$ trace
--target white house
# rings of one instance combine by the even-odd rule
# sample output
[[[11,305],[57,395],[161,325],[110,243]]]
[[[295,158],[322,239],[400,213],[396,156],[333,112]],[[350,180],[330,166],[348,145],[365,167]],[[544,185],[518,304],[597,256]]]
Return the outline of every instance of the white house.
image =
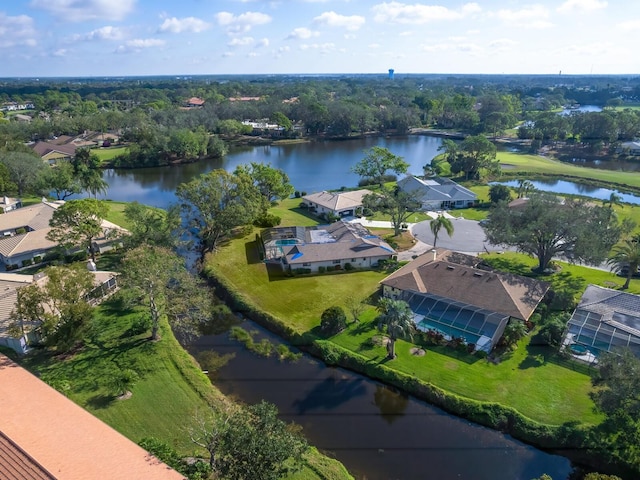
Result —
[[[329,269],[341,270],[347,268],[370,268],[376,266],[380,260],[390,259],[396,254],[395,250],[383,240],[372,234],[359,223],[349,223],[342,220],[329,225],[313,227],[278,227],[266,230],[262,235],[265,260],[272,263],[279,263],[284,270],[308,269],[312,272],[317,272],[322,267]]]
[[[22,203],[21,199],[6,197],[8,196],[4,196],[0,198],[0,213],[6,213],[16,209],[22,207]]]
[[[623,142],[618,146],[617,151],[618,153],[622,153],[634,156],[640,155],[640,141],[629,141],[627,142]]]
[[[473,206],[477,200],[477,194],[449,179],[438,177],[423,179],[410,175],[397,182],[398,186],[402,191],[416,194],[419,201],[421,202],[423,210],[444,210],[454,208],[464,208]]]
[[[340,192],[332,192],[324,191],[310,194],[302,197],[304,203],[311,212],[319,216],[330,214],[340,217],[357,215],[358,210],[362,208],[363,196],[373,193],[369,190],[365,189],[360,190]]]

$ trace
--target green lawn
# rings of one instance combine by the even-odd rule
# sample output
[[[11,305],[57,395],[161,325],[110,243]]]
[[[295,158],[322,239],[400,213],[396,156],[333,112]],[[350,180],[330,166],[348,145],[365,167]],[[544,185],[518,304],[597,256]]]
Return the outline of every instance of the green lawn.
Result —
[[[337,305],[344,306],[347,299],[353,296],[363,299],[377,292],[378,284],[387,274],[373,271],[363,271],[313,276],[285,277],[276,266],[271,272],[264,263],[259,260],[255,236],[256,230],[249,234],[235,239],[220,249],[217,253],[208,255],[205,260],[205,272],[213,271],[227,279],[232,287],[248,296],[257,307],[274,315],[293,327],[298,333],[303,333],[318,325],[322,312],[330,306]]]
[[[607,183],[615,186],[628,186],[636,189],[640,189],[640,173],[636,172],[626,172],[597,169],[572,165],[548,158],[536,155],[508,152],[498,152],[497,157],[502,167],[503,173],[510,176],[524,177],[528,174],[548,175],[552,175],[577,178]]]
[[[108,162],[112,160],[117,156],[126,153],[128,147],[124,146],[116,146],[114,147],[101,147],[92,149],[91,153],[96,155],[100,160],[102,162]]]
[[[570,281],[582,292],[588,283],[615,289],[620,288],[624,283],[625,279],[607,270],[602,270],[579,265],[574,265],[564,262],[555,261],[560,268],[560,272],[550,275],[533,275],[531,267],[537,266],[537,260],[525,254],[513,252],[506,252],[502,254],[494,253],[480,255],[485,259],[495,268],[505,271],[510,271],[521,275],[532,276],[541,280],[550,282],[554,287],[560,287]],[[640,294],[640,279],[633,279],[627,292],[636,294]]]
[[[417,356],[410,353],[412,343],[400,341],[396,344],[398,357],[391,362],[386,360],[386,348],[381,346],[372,347],[370,340],[377,332],[374,324],[365,321],[357,325],[350,325],[348,329],[332,339],[335,343],[357,352],[373,362],[380,363],[429,382],[445,390],[465,397],[483,401],[495,402],[512,407],[526,416],[539,422],[556,425],[569,421],[589,423],[599,423],[600,417],[593,413],[593,404],[588,395],[591,388],[589,376],[560,364],[552,352],[546,349],[529,345],[530,336],[523,339],[516,350],[497,365],[467,354],[458,353],[446,347],[427,347],[426,356]]]
[[[72,400],[98,417],[135,442],[144,437],[154,436],[172,445],[183,454],[193,453],[195,449],[179,426],[189,424],[196,409],[206,411],[208,405],[222,400],[223,396],[214,388],[189,356],[179,345],[171,333],[166,322],[162,326],[162,340],[154,343],[148,341],[148,332],[141,335],[127,336],[126,331],[139,313],[119,311],[115,302],[107,302],[97,310],[94,327],[95,337],[80,352],[64,360],[43,356],[26,357],[27,366],[37,371],[43,380],[56,385],[68,382],[70,389],[67,394]],[[115,400],[106,385],[108,372],[117,368],[130,368],[136,371],[140,378],[131,389],[133,396],[127,400]]]
[[[124,228],[129,228],[130,226],[129,222],[124,214],[124,210],[129,202],[121,202],[108,200],[107,203],[109,210],[106,220]]]

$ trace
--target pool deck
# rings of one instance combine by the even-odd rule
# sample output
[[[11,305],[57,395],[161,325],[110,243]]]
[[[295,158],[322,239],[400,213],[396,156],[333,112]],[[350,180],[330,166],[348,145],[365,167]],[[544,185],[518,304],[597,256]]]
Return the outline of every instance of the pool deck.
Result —
[[[568,335],[563,342],[562,347],[568,350],[572,357],[580,361],[590,364],[598,364],[598,357],[588,350],[583,354],[578,354],[571,351],[570,346],[574,344],[579,345],[573,339],[573,335]]]

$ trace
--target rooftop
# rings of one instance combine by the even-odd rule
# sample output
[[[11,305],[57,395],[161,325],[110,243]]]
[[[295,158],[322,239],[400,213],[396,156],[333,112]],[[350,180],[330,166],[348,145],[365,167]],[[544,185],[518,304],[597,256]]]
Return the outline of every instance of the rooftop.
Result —
[[[478,307],[490,311],[525,320],[529,318],[548,290],[548,284],[526,277],[479,268],[480,258],[446,250],[438,249],[436,253],[427,252],[382,280],[381,284],[402,290],[435,295]]]
[[[107,478],[113,480],[147,479],[152,480],[181,480],[183,476],[40,380],[5,356],[0,354],[0,433],[0,473],[3,479],[21,478],[71,480],[81,480]],[[4,476],[3,472],[21,472],[30,472],[30,476]]]

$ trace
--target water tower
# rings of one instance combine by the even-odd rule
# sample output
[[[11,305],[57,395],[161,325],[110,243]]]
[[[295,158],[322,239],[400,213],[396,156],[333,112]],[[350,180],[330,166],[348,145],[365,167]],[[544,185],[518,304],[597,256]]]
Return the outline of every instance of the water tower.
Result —
[[[391,80],[395,79],[394,78],[394,69],[389,69],[388,72],[388,78]]]

